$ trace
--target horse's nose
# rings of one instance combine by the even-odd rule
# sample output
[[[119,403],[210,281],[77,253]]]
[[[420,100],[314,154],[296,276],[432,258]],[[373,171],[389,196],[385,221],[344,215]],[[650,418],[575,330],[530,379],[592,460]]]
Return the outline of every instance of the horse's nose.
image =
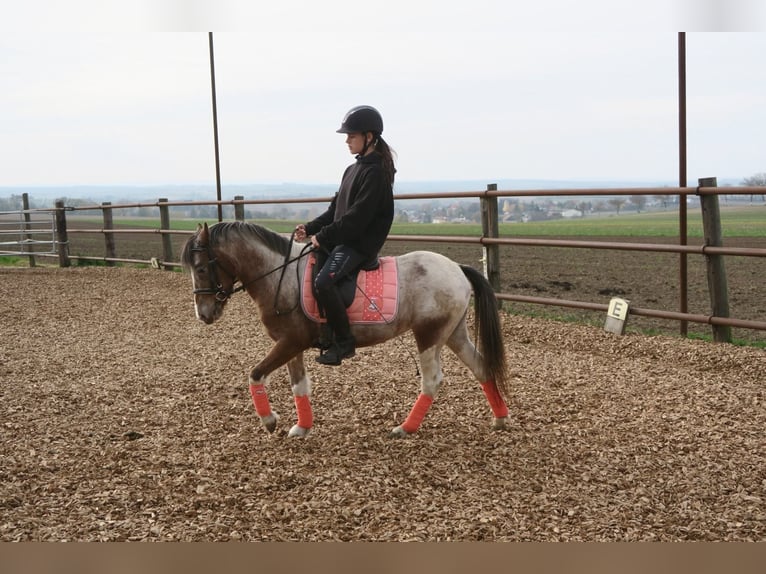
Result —
[[[217,316],[216,310],[215,306],[211,307],[202,305],[195,303],[195,312],[197,319],[207,324],[212,324],[216,320]]]

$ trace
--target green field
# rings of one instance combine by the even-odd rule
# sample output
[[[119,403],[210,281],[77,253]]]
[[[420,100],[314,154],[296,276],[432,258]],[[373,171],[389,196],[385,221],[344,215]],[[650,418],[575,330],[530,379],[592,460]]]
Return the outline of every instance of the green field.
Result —
[[[679,233],[679,217],[677,212],[650,212],[638,214],[603,215],[572,219],[561,219],[522,223],[500,223],[500,235],[505,237],[528,236],[575,237],[579,236],[640,237],[677,237]],[[724,237],[766,237],[766,205],[725,207],[720,210]],[[478,223],[444,223],[432,224],[394,223],[391,233],[397,235],[482,236],[482,227]],[[157,228],[158,220],[154,218],[115,218],[115,225],[127,228]],[[698,208],[687,211],[688,237],[703,237],[701,212]],[[265,219],[261,220],[250,220],[278,232],[291,232],[298,221]],[[199,222],[195,220],[171,220],[171,227],[176,230],[194,230]],[[72,221],[86,221],[100,224],[101,219],[94,217],[72,217]]]

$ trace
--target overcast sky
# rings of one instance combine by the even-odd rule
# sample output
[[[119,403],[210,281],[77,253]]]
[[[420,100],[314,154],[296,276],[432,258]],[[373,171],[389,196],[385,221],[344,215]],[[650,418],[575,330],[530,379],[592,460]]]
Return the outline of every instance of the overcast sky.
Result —
[[[214,11],[200,0],[111,3],[81,2],[75,17],[59,3],[41,13],[33,0],[3,4],[6,32],[0,36],[0,186],[29,185],[215,183],[215,172],[208,33],[213,31],[222,184],[261,182],[337,183],[345,166],[353,160],[336,130],[347,109],[358,104],[372,104],[384,115],[384,137],[398,153],[398,179],[403,181],[516,179],[678,181],[678,30],[686,30],[687,69],[688,181],[701,177],[743,178],[766,170],[766,39],[763,2],[702,0],[696,2],[583,0],[547,2],[337,1],[249,3],[249,9],[229,0],[219,0]],[[113,29],[116,22],[127,24],[115,32],[96,33],[77,29]],[[15,26],[14,18],[32,21],[36,26]],[[107,26],[90,25],[92,17],[104,20]]]

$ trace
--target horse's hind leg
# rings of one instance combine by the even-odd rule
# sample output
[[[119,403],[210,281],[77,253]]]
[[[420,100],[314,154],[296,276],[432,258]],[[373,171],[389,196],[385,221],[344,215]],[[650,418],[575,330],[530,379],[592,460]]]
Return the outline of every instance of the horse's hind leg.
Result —
[[[290,430],[288,436],[293,437],[305,437],[309,432],[313,425],[313,411],[310,403],[311,387],[311,381],[305,368],[302,352],[286,364],[287,366],[296,408],[298,421]]]
[[[492,430],[504,430],[508,428],[508,408],[494,381],[488,378],[483,363],[483,358],[470,339],[465,322],[461,322],[455,329],[448,340],[447,345],[472,372],[479,382],[494,415]]]
[[[391,431],[390,436],[396,438],[402,438],[414,433],[418,430],[422,422],[429,410],[443,379],[440,357],[442,345],[436,345],[420,353],[421,369],[422,373],[421,382],[421,391],[417,399],[404,423]]]

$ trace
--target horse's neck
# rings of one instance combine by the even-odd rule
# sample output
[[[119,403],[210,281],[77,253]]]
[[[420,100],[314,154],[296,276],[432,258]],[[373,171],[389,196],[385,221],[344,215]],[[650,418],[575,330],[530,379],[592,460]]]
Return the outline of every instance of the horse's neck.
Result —
[[[285,261],[285,256],[262,246],[255,247],[251,246],[236,255],[236,273],[242,284],[245,285],[252,298],[258,303],[273,305],[275,293],[282,274]],[[295,281],[295,271],[291,264],[285,271],[279,293],[283,294],[290,290],[290,286]],[[288,259],[292,259],[298,255],[295,248]]]

